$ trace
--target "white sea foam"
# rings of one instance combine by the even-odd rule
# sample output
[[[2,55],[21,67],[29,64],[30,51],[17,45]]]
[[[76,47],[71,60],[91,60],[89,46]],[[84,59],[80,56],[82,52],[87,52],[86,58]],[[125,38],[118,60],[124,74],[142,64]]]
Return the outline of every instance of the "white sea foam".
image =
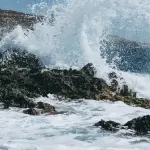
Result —
[[[121,136],[121,133],[111,133],[105,132],[98,128],[93,127],[93,124],[103,119],[108,120],[113,120],[122,123],[128,122],[127,121],[136,117],[145,115],[150,113],[150,110],[146,110],[141,108],[135,107],[131,107],[126,105],[121,102],[114,103],[108,102],[100,102],[89,100],[84,101],[80,103],[75,102],[71,102],[67,103],[58,101],[51,97],[47,98],[39,98],[38,101],[43,101],[52,104],[56,107],[58,111],[66,111],[66,113],[57,115],[53,115],[29,116],[22,113],[20,109],[0,110],[0,126],[1,130],[0,135],[0,149],[19,150],[57,150],[62,149],[66,150],[70,149],[77,150],[77,149],[84,150],[134,150],[149,150],[149,144],[150,140],[145,137],[137,137]]]
[[[97,77],[102,77],[107,80],[107,73],[113,70],[107,63],[105,59],[100,57],[99,41],[105,38],[107,34],[117,33],[127,38],[139,40],[144,39],[149,39],[150,4],[149,1],[135,0],[119,0],[67,0],[62,3],[58,3],[49,6],[45,3],[37,4],[30,7],[32,11],[37,14],[43,14],[49,18],[51,13],[55,13],[55,21],[53,25],[50,25],[47,21],[43,24],[39,23],[34,26],[34,31],[25,31],[19,26],[2,40],[0,46],[4,46],[10,44],[16,46],[24,47],[37,55],[43,59],[46,65],[53,67],[59,66],[62,67],[75,67],[79,68],[87,63],[92,62],[98,71]],[[21,110],[13,109],[7,111],[1,110],[0,113],[0,149],[5,150],[61,150],[59,149],[66,150],[120,150],[149,150],[150,140],[145,137],[123,137],[118,134],[113,134],[104,132],[100,129],[97,129],[91,126],[101,119],[119,121],[117,122],[124,123],[133,118],[144,115],[149,114],[150,111],[140,108],[130,107],[120,102],[115,103],[105,102],[98,102],[90,100],[82,103],[68,102],[70,103],[60,102],[55,100],[51,96],[49,99],[41,98],[37,100],[48,101],[62,111],[66,111],[66,113],[52,116],[40,116],[34,117],[22,114]],[[150,75],[137,74],[115,70],[118,74],[124,78],[126,83],[137,92],[140,97],[145,97],[150,98]]]

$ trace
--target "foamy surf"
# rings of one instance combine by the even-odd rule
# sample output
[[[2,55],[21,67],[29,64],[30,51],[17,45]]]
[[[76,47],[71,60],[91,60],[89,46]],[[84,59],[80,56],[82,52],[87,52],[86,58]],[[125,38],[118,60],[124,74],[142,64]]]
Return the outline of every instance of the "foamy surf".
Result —
[[[129,72],[123,72],[106,63],[106,58],[102,58],[100,54],[100,41],[106,38],[110,34],[116,33],[122,35],[128,39],[130,39],[149,42],[149,28],[149,23],[150,5],[148,1],[144,1],[138,0],[134,1],[124,0],[120,1],[112,0],[67,0],[64,2],[57,2],[50,6],[45,3],[36,4],[31,6],[30,9],[33,13],[43,15],[49,18],[53,12],[55,16],[54,24],[49,24],[46,20],[43,24],[39,23],[34,25],[34,30],[25,30],[20,26],[18,26],[1,41],[0,46],[4,47],[9,45],[24,48],[40,57],[48,67],[63,67],[67,68],[71,67],[80,68],[87,63],[92,62],[98,71],[96,76],[104,78],[108,83],[109,81],[107,76],[109,72],[114,71],[121,77],[125,79],[120,81],[120,85],[125,81],[129,86],[129,87],[136,91],[139,97],[150,98],[150,76],[145,74],[137,74]],[[132,137],[128,136],[122,137],[119,133],[113,134],[94,128],[92,125],[101,119],[112,120],[123,123],[136,117],[145,115],[150,113],[150,111],[145,109],[128,106],[120,102],[115,103],[105,102],[97,102],[93,100],[84,101],[81,103],[57,101],[53,97],[45,98],[41,97],[40,100],[53,104],[56,108],[67,113],[51,116],[45,116],[43,115],[35,117],[24,115],[20,109],[0,110],[0,126],[1,130],[0,135],[0,149],[5,150],[61,150],[59,149],[68,150],[70,149],[75,150],[79,149],[84,150],[149,150],[149,138],[145,137]]]
[[[142,150],[140,149],[149,150],[149,138],[145,137],[136,137],[124,136],[120,133],[112,134],[114,133],[105,132],[98,128],[93,127],[93,123],[94,123],[102,119],[109,120],[114,120],[124,124],[127,121],[136,117],[145,115],[150,113],[150,111],[141,108],[128,106],[120,102],[115,103],[105,102],[99,102],[91,100],[85,101],[81,103],[73,102],[62,102],[55,100],[51,94],[49,98],[40,98],[36,100],[41,101],[47,102],[54,105],[58,109],[67,112],[59,115],[45,115],[34,117],[22,114],[21,110],[15,109],[14,108],[6,111],[2,110],[0,111],[1,115],[0,122],[0,126],[1,130],[0,135],[0,149],[19,150],[50,150],[48,149],[56,150],[62,149],[66,150],[71,149],[78,150],[76,149],[87,150],[113,150],[111,149],[120,150],[133,150],[131,149]]]

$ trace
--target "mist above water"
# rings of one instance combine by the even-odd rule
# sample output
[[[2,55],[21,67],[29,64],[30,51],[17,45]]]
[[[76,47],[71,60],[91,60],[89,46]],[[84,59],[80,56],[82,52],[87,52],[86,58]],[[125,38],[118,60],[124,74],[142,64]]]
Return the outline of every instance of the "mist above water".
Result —
[[[132,88],[138,92],[139,96],[144,97],[150,97],[149,91],[150,87],[147,83],[149,83],[150,79],[149,75],[126,72],[119,71],[115,66],[115,64],[107,64],[106,61],[107,58],[102,58],[101,55],[100,46],[104,46],[99,42],[107,38],[107,35],[114,34],[119,34],[130,39],[134,39],[135,40],[147,38],[147,40],[149,36],[149,32],[145,33],[147,30],[148,32],[150,17],[150,3],[147,1],[135,0],[137,1],[121,0],[123,1],[111,0],[82,0],[84,1],[76,0],[67,0],[63,2],[58,1],[50,5],[48,3],[42,2],[38,4],[30,5],[29,10],[33,13],[39,15],[43,15],[49,20],[54,13],[54,21],[52,24],[47,21],[46,20],[43,24],[39,23],[34,25],[34,31],[30,30],[26,31],[19,26],[17,26],[15,30],[8,34],[1,42],[1,46],[11,45],[24,48],[40,57],[48,67],[63,67],[67,68],[71,67],[80,68],[89,62],[94,64],[98,71],[97,76],[102,77],[107,80],[107,76],[108,72],[112,71],[116,71],[119,75],[124,77],[126,83]]]

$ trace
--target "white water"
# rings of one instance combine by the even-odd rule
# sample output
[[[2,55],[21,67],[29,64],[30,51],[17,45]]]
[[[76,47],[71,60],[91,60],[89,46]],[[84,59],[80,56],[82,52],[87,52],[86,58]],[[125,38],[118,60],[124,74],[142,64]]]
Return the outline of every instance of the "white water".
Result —
[[[51,95],[49,98],[41,98],[37,100],[47,102],[54,105],[59,111],[66,111],[66,114],[54,115],[42,115],[37,117],[33,116],[24,115],[20,110],[14,109],[3,111],[5,110],[0,110],[0,126],[1,130],[0,135],[0,149],[3,150],[61,150],[59,149],[67,150],[71,149],[76,150],[131,150],[149,150],[150,139],[146,137],[138,137],[126,136],[122,134],[126,131],[121,131],[117,133],[112,134],[108,132],[105,132],[98,128],[93,127],[93,124],[97,122],[102,119],[108,120],[112,120],[124,123],[131,119],[135,117],[142,116],[150,113],[150,110],[146,110],[141,108],[131,107],[126,105],[121,102],[114,103],[106,102],[100,102],[89,100],[84,101],[81,103],[72,102],[70,103],[60,102],[54,99]]]
[[[99,41],[105,38],[107,34],[119,33],[125,37],[136,40],[149,39],[149,31],[150,27],[149,23],[150,19],[150,5],[149,1],[135,0],[120,0],[122,1],[114,0],[67,0],[63,3],[58,3],[51,6],[48,6],[44,3],[31,6],[32,11],[37,14],[44,14],[49,18],[52,12],[56,15],[53,26],[46,22],[42,25],[39,23],[34,26],[34,31],[25,31],[19,26],[5,37],[1,43],[2,46],[9,44],[26,48],[43,59],[48,66],[53,67],[57,66],[64,67],[75,67],[79,68],[87,63],[92,62],[98,70],[97,76],[107,79],[108,72],[112,71],[111,67],[107,65],[105,59],[100,58]],[[86,101],[82,103],[72,103],[58,102],[52,98],[48,99],[40,98],[44,101],[47,101],[61,109],[66,111],[66,114],[62,114],[53,116],[43,116],[33,117],[22,114],[21,110],[12,109],[8,111],[0,111],[0,149],[7,150],[58,150],[62,149],[67,150],[71,149],[94,150],[149,150],[150,142],[148,138],[140,137],[122,137],[119,133],[115,134],[105,133],[99,129],[92,127],[92,125],[101,119],[119,121],[117,122],[124,123],[133,118],[150,113],[150,111],[140,108],[131,107],[119,102],[114,104],[106,102]],[[139,96],[150,98],[150,75],[136,74],[127,72],[115,71],[121,76],[122,76],[130,87],[137,91]]]
[[[62,3],[57,2],[56,4],[49,6],[45,3],[36,4],[31,6],[30,9],[33,13],[38,14],[45,15],[49,19],[52,13],[55,15],[55,20],[52,26],[46,20],[44,24],[45,25],[37,24],[34,27],[34,31],[25,31],[19,26],[12,32],[5,37],[0,46],[11,44],[17,46],[24,47],[30,51],[41,57],[46,64],[51,67],[75,67],[79,68],[87,63],[92,62],[98,71],[98,76],[107,79],[107,74],[112,70],[110,66],[107,65],[105,59],[100,57],[100,40],[105,39],[107,34],[112,34],[120,31],[120,34],[125,33],[127,34],[129,39],[138,40],[137,37],[140,37],[140,39],[144,39],[144,37],[149,37],[149,30],[146,30],[147,34],[142,30],[145,29],[150,28],[150,3],[147,1],[144,2],[140,0],[133,1],[125,0],[120,1],[112,0],[82,0],[84,1],[76,0],[67,0]],[[124,77],[125,81],[130,87],[136,91],[140,97],[150,98],[150,84],[146,84],[150,82],[150,75],[145,75],[129,73],[117,71],[119,75]],[[122,36],[126,37],[125,34]]]

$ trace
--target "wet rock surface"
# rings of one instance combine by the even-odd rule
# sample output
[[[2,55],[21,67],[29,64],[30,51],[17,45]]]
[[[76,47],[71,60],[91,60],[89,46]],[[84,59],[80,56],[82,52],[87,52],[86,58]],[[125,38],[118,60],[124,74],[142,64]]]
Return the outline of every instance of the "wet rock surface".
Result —
[[[120,126],[120,124],[113,121],[106,121],[102,120],[100,121],[93,125],[97,127],[99,126],[103,128],[104,130],[111,131],[118,131]]]
[[[129,121],[125,124],[123,125],[126,126],[127,126],[129,130],[130,129],[135,130],[137,134],[146,134],[150,132],[150,115],[146,115],[148,116],[145,116],[133,119],[134,120]]]
[[[47,94],[54,94],[60,97],[69,98],[70,100],[75,99],[82,99],[109,100],[114,102],[117,101],[122,101],[127,104],[141,107],[146,108],[150,108],[150,101],[146,99],[142,99],[136,98],[136,93],[129,88],[125,83],[122,88],[118,88],[118,77],[115,72],[111,72],[107,77],[112,81],[109,86],[104,79],[96,77],[96,70],[93,65],[94,64],[89,63],[79,70],[73,69],[48,69],[44,71],[45,68],[40,59],[33,54],[30,53],[24,49],[16,47],[10,46],[7,47],[1,47],[0,50],[0,102],[4,103],[4,108],[15,107],[25,108],[29,108],[29,111],[34,114],[35,110],[37,104],[34,101],[34,99],[40,96],[47,96]],[[16,27],[16,25],[20,25],[24,28],[31,29],[35,23],[40,22],[44,19],[42,16],[36,16],[13,11],[0,10],[0,28],[2,29],[0,34],[3,36],[3,26],[6,30],[8,32]],[[124,41],[124,39],[119,39],[122,41],[129,47],[137,47],[139,43],[134,42],[130,41]],[[48,109],[49,107],[45,105],[41,107],[46,107],[44,110]],[[105,40],[103,44],[110,45]],[[115,41],[119,42],[119,40],[114,38],[114,42]],[[53,20],[48,20],[51,22]],[[105,47],[109,50],[109,48]]]
[[[31,115],[38,115],[46,113],[51,114],[56,114],[57,113],[54,106],[51,105],[47,103],[39,102],[37,104],[36,103],[34,108],[30,108],[23,111],[23,113]]]
[[[112,121],[106,121],[102,120],[98,122],[95,124],[94,125],[94,126],[99,127],[100,127],[105,130],[108,131],[118,131],[120,129],[129,129],[134,131],[136,133],[134,134],[141,135],[145,135],[149,133],[150,133],[150,115],[146,115],[148,116],[139,117],[134,119],[130,121],[129,121],[123,125],[120,124],[116,122]]]
[[[34,108],[35,106],[34,102],[34,98],[41,96],[47,96],[47,94],[54,94],[60,97],[68,98],[73,99],[88,99],[103,100],[118,101],[122,101],[129,105],[133,105],[146,108],[150,108],[150,101],[145,99],[140,99],[136,98],[136,93],[129,89],[127,85],[123,85],[121,89],[118,86],[117,75],[113,72],[108,75],[111,81],[111,85],[107,84],[104,79],[95,77],[96,73],[96,69],[94,68],[93,64],[89,63],[79,70],[69,68],[68,70],[64,69],[46,69],[38,57],[24,50],[18,49],[12,47],[9,49],[3,53],[1,53],[0,66],[0,101],[4,103],[4,107],[6,108],[10,106],[12,107],[29,108]],[[6,57],[8,53],[9,53],[9,57]]]

